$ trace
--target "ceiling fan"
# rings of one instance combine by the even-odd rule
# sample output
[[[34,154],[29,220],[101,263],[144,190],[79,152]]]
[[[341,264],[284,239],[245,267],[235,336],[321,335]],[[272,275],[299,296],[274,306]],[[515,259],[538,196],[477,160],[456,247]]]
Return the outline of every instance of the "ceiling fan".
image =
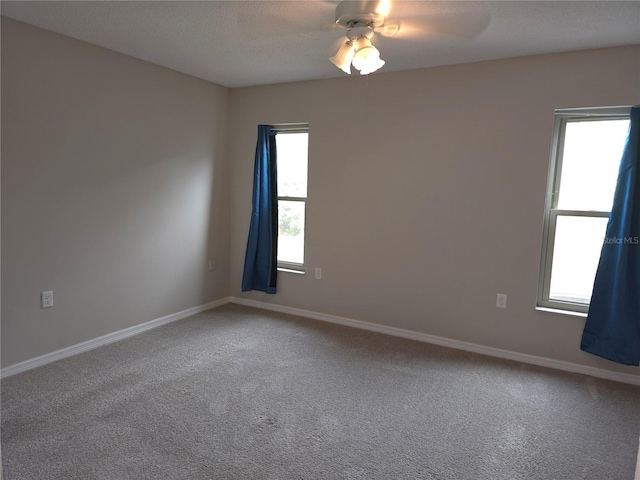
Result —
[[[337,52],[330,61],[344,72],[350,75],[352,66],[364,76],[379,70],[386,62],[380,58],[380,52],[372,43],[373,35],[378,34],[384,37],[396,37],[408,39],[418,39],[426,35],[444,35],[472,39],[481,34],[488,26],[491,15],[485,10],[415,16],[404,18],[388,18],[391,10],[391,0],[347,0],[338,4],[335,10],[335,23],[324,26],[322,30],[346,29],[346,39]]]

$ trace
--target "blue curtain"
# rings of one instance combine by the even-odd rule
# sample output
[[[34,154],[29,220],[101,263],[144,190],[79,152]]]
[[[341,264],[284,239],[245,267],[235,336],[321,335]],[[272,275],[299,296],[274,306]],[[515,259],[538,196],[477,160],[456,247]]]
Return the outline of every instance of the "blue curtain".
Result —
[[[640,169],[640,107],[632,107],[631,112],[630,128],[619,171],[613,205],[608,224],[605,239],[596,276],[588,315],[581,343],[582,350],[622,364],[636,366],[640,364]]]
[[[258,290],[271,294],[276,294],[278,220],[277,199],[276,146],[274,128],[269,125],[259,125],[255,158],[252,213],[242,282],[242,291]]]

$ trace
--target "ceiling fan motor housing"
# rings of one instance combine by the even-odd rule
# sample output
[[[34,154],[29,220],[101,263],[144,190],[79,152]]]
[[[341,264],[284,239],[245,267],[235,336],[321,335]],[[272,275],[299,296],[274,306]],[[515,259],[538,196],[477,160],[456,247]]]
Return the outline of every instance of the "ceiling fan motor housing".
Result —
[[[369,1],[343,1],[336,7],[335,18],[336,24],[347,29],[354,27],[369,27],[374,28],[382,26],[386,20],[385,15],[376,11],[380,2],[368,0]]]
[[[354,26],[356,27],[349,28],[346,34],[348,39],[355,42],[358,38],[365,37],[371,40],[374,34],[374,30],[370,27],[366,26]]]

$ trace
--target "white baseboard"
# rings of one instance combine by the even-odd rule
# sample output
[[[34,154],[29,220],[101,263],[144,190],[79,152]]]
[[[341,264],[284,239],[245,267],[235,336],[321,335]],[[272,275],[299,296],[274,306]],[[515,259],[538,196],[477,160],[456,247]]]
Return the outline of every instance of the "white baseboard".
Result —
[[[230,302],[230,296],[204,305],[197,306],[134,326],[102,336],[31,359],[10,366],[0,370],[0,379],[13,375],[59,360],[133,336],[143,332],[187,317],[201,312],[221,306]]]
[[[541,357],[465,342],[427,334],[383,325],[295,308],[235,297],[230,297],[231,303],[284,313],[376,332],[423,342],[515,361],[523,363],[551,368],[634,385],[640,385],[640,376],[622,373]]]
[[[235,297],[226,297],[216,301],[179,312],[109,334],[47,354],[15,364],[0,370],[0,378],[4,378],[65,358],[115,342],[210,309],[231,303],[323,321],[395,336],[486,355],[585,375],[640,386],[640,376],[622,373],[541,357],[475,344],[364,321],[252,300]]]

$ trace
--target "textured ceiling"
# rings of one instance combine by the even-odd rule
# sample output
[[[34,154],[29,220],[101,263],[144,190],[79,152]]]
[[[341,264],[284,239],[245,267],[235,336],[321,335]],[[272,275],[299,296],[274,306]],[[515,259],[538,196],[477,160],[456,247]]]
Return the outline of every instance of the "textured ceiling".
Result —
[[[322,26],[333,22],[337,2],[327,1],[262,1],[85,1],[2,1],[0,6],[2,15],[31,24],[226,86],[236,87],[345,76],[328,59],[337,49],[344,32],[321,30]],[[374,41],[387,63],[381,71],[392,71],[545,53],[633,44],[640,44],[640,1],[497,1],[493,2],[423,1],[393,1],[389,18],[415,17],[436,19],[438,24],[458,28],[467,20],[480,15],[490,19],[489,26],[474,39],[430,33],[411,38],[386,38],[376,35]]]

